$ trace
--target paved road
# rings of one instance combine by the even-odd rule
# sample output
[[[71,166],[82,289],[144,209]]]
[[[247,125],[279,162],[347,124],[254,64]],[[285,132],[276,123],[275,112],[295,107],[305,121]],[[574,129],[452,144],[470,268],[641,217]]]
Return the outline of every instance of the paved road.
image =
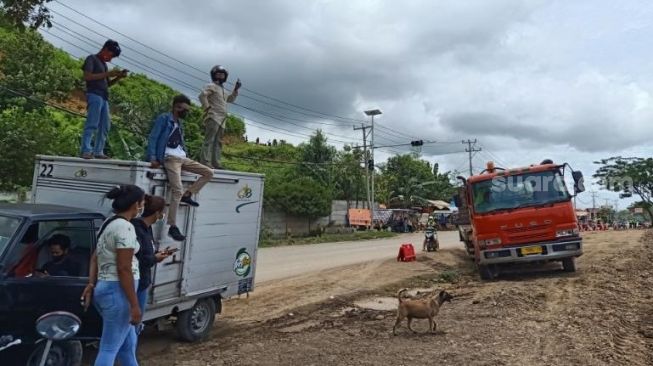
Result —
[[[396,258],[399,247],[402,243],[412,243],[417,251],[421,251],[421,247],[424,237],[422,232],[414,234],[404,234],[393,238],[364,241],[329,243],[271,248],[262,248],[258,250],[257,258],[256,281],[258,283],[301,275],[301,274],[370,261],[382,259]],[[440,248],[462,248],[462,244],[459,240],[457,231],[438,232],[440,243]]]

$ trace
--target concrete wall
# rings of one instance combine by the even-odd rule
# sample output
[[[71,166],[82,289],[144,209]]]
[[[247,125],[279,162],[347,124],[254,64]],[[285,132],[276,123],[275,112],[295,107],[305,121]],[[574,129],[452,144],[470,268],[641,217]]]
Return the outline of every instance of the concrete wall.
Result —
[[[318,228],[318,225],[323,228],[329,226],[343,227],[346,223],[347,204],[346,201],[332,201],[332,215],[309,221],[307,218],[288,215],[281,211],[264,207],[263,212],[262,226],[269,234],[275,237],[284,236],[288,234],[295,236],[301,236],[306,235]]]

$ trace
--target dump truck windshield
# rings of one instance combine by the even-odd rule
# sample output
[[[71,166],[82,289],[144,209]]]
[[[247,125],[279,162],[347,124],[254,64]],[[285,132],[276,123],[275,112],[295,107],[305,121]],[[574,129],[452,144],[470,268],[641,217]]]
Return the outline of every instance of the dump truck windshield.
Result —
[[[478,182],[473,184],[472,197],[475,213],[484,213],[552,203],[569,200],[571,196],[567,190],[562,175],[557,171],[545,171],[547,172],[530,173],[518,175],[497,177],[491,180]]]

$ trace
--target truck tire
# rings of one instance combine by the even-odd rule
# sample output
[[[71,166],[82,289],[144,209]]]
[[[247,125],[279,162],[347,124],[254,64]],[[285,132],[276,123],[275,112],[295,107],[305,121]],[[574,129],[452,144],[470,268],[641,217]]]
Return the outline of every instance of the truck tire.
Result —
[[[566,258],[562,260],[562,262],[563,270],[566,272],[574,272],[576,271],[575,258],[573,257],[569,257],[571,258]]]
[[[183,311],[178,314],[176,325],[177,334],[181,340],[188,342],[194,342],[205,339],[211,331],[215,317],[216,311],[215,302],[211,299],[202,299],[197,301],[195,305],[190,309]]]
[[[490,280],[494,279],[495,275],[493,268],[489,265],[482,265],[480,264],[476,267],[478,267],[478,271],[481,279],[484,280]]]
[[[83,350],[81,342],[77,341],[63,341],[61,342],[53,342],[46,361],[46,365],[57,366],[81,366]],[[39,366],[46,344],[46,340],[34,345],[26,364],[28,366]]]

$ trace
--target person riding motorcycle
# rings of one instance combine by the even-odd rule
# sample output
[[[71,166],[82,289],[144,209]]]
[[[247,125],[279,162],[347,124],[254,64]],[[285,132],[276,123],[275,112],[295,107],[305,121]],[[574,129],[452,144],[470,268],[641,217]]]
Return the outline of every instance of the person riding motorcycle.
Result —
[[[434,223],[429,222],[429,224],[426,229],[425,232],[425,237],[423,243],[423,251],[427,251],[428,248],[430,252],[430,249],[437,250],[439,246],[439,244],[436,237],[437,233]],[[433,242],[432,247],[429,245],[431,240]]]

